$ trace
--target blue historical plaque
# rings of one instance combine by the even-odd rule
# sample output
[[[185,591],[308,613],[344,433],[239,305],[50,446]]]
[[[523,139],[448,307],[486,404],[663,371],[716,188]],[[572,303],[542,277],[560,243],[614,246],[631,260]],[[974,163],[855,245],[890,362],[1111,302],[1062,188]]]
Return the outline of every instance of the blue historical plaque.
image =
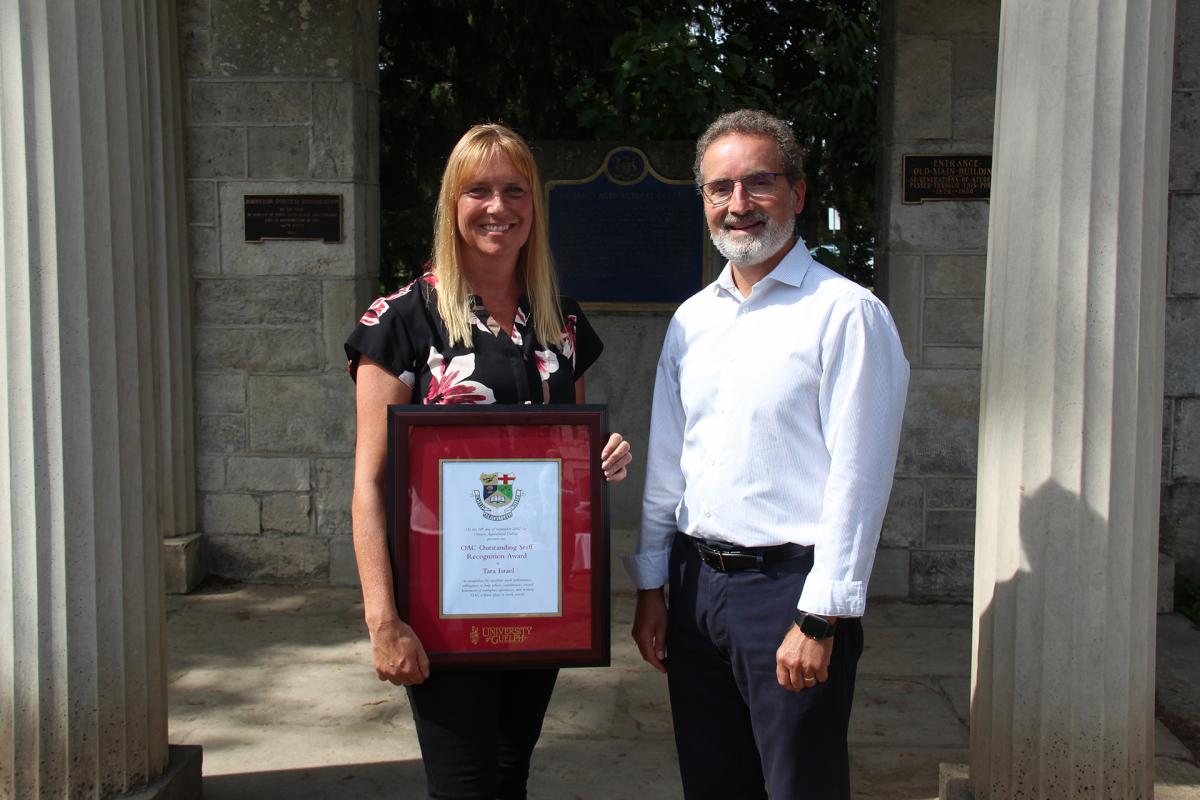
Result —
[[[668,179],[658,175],[641,149],[621,146],[609,152],[600,170],[582,180],[555,180],[546,182],[546,201],[550,240],[563,292],[583,302],[623,305],[678,304],[699,290],[707,280],[707,238],[701,200],[692,181]]]

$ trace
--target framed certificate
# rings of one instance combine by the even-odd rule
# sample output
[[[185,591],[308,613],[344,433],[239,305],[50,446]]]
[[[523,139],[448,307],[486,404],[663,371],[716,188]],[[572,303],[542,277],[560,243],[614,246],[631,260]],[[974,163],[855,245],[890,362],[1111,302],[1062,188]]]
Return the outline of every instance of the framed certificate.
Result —
[[[600,464],[607,433],[606,408],[598,405],[504,406],[465,405],[435,406],[393,405],[388,408],[388,531],[397,611],[419,636],[433,666],[478,667],[515,666],[541,667],[605,666],[609,665],[609,547],[606,486]]]

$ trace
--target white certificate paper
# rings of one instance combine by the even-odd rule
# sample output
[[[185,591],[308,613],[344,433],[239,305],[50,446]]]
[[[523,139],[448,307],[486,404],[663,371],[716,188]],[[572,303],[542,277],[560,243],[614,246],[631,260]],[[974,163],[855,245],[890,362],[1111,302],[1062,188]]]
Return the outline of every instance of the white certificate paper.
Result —
[[[561,581],[561,462],[552,459],[491,461],[469,460],[441,460],[440,465],[441,546],[440,559],[440,616],[550,616],[562,614]]]

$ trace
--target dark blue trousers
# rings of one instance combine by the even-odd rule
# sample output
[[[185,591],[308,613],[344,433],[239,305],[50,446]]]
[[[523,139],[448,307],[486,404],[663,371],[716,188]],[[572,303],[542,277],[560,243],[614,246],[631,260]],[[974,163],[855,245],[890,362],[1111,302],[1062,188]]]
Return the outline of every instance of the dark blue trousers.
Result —
[[[850,796],[847,734],[857,665],[864,644],[860,620],[845,617],[837,623],[828,681],[795,694],[782,688],[777,681],[775,653],[793,621],[796,603],[812,563],[812,553],[764,566],[763,571],[720,572],[704,564],[687,536],[676,534],[670,560],[667,651],[668,683],[684,793],[687,800],[756,800],[848,800]]]
[[[524,800],[531,755],[538,738],[557,676],[557,669],[535,669],[527,670],[435,670],[424,683],[407,688],[427,778],[427,795],[433,800]]]

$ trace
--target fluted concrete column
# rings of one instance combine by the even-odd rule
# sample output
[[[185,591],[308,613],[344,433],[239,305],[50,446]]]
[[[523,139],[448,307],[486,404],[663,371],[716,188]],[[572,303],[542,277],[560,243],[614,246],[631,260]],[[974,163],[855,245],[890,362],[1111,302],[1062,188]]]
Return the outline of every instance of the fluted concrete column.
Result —
[[[1168,132],[1174,0],[1064,0],[1005,0],[1002,11],[983,365],[977,525],[970,776],[976,798],[1151,798],[1153,790],[1155,592],[1161,435]]]
[[[174,4],[145,0],[100,3],[93,0],[1,0],[0,16],[0,327],[0,798],[93,798],[118,796],[158,779],[167,764],[164,619],[160,548],[161,534],[190,529],[192,512],[187,280],[180,232],[181,184]]]

